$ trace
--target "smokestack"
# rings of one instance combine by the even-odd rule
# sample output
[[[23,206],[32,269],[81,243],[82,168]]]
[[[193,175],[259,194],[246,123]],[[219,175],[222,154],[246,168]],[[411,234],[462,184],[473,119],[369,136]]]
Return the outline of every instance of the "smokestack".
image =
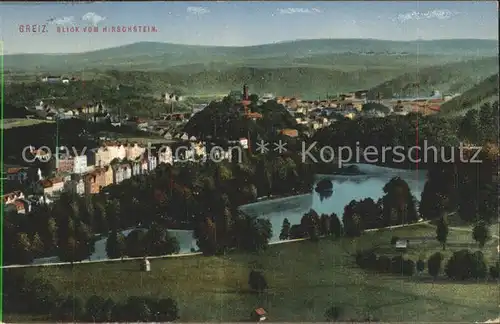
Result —
[[[243,87],[243,100],[248,100],[248,86],[245,84]]]

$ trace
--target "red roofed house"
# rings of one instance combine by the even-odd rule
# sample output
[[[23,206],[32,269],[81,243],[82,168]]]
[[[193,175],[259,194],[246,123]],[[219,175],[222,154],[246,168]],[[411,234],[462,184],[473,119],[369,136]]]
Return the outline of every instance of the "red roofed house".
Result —
[[[256,308],[251,314],[251,319],[254,321],[258,321],[258,322],[267,320],[266,319],[267,314],[266,311],[262,308]]]
[[[15,200],[13,204],[16,208],[17,212],[21,214],[25,214],[26,213],[26,209],[25,204],[24,202],[20,200]]]
[[[41,182],[40,182],[44,189],[44,195],[47,196],[51,196],[56,194],[64,190],[64,180],[61,178],[52,178],[50,179],[41,180]]]
[[[283,129],[279,131],[280,134],[285,135],[291,137],[297,137],[298,135],[298,131],[295,129]]]
[[[20,199],[24,199],[24,194],[20,191],[12,191],[14,192],[7,193],[2,196],[2,201],[5,205],[14,203],[16,200]]]

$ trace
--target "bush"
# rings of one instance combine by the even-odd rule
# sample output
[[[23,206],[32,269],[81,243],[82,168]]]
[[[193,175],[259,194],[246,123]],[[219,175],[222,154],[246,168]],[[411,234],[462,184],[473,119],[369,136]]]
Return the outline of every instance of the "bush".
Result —
[[[152,317],[152,312],[150,306],[147,299],[142,297],[132,296],[126,301],[123,316],[127,321],[131,321],[148,322]]]
[[[498,261],[495,265],[490,267],[489,271],[490,277],[494,279],[498,279],[499,278],[500,270],[500,264]]]
[[[403,258],[400,256],[396,256],[392,258],[391,263],[391,272],[397,274],[402,274],[403,270]]]
[[[488,273],[488,268],[484,255],[481,251],[476,251],[472,256],[472,262],[471,269],[472,277],[478,279],[484,279],[487,277]]]
[[[29,305],[27,305],[25,300],[29,287],[30,282],[26,278],[24,272],[18,271],[13,271],[19,269],[3,269],[3,313],[25,313],[29,309]]]
[[[325,320],[329,322],[336,321],[340,318],[341,314],[341,310],[340,308],[336,306],[331,306],[333,307],[328,308],[325,313]]]
[[[74,322],[82,319],[85,313],[84,303],[79,297],[69,296],[60,304],[58,310],[57,315],[57,319],[67,322]]]
[[[117,306],[115,302],[110,298],[108,298],[104,303],[101,312],[101,317],[104,323],[105,322],[113,322],[115,318],[113,315],[115,310]]]
[[[53,285],[48,282],[44,280],[38,279],[34,279],[29,285],[26,290],[25,300],[24,301],[29,307],[28,309],[29,313],[42,314],[53,314],[57,313],[59,305],[61,298],[59,294]]]
[[[445,267],[445,272],[448,277],[455,280],[467,280],[472,278],[477,279],[482,279],[486,277],[488,271],[486,263],[484,257],[483,253],[479,251],[472,253],[467,250],[459,250],[461,251],[454,252],[452,256],[448,261]]]
[[[377,270],[381,272],[390,272],[391,270],[391,258],[383,255],[377,259]]]
[[[357,252],[356,257],[356,262],[359,267],[363,269],[376,269],[377,267],[377,257],[375,253],[373,251],[369,250],[370,251],[361,251]]]
[[[414,274],[415,270],[415,262],[411,260],[404,260],[402,264],[402,274],[407,276],[411,276]]]
[[[253,270],[252,270],[249,275],[249,279],[248,283],[251,289],[256,291],[261,292],[267,289],[268,287],[267,282],[263,274],[260,272]]]
[[[392,245],[396,245],[396,244],[399,239],[399,237],[397,236],[393,236],[391,239],[390,244]]]
[[[99,296],[94,295],[88,298],[85,306],[86,312],[86,318],[88,321],[97,322],[102,322],[106,321],[106,320],[103,315],[103,309],[105,309],[105,305],[106,301],[105,299]]]
[[[424,260],[420,259],[419,259],[416,264],[416,268],[419,273],[423,272],[425,269],[425,264]]]
[[[428,271],[429,275],[433,276],[434,278],[437,277],[441,269],[441,265],[444,258],[442,254],[440,252],[436,252],[429,257],[427,264]]]
[[[361,322],[379,322],[379,319],[371,315],[369,315]]]
[[[157,304],[158,308],[155,313],[156,317],[155,320],[158,322],[171,322],[176,320],[179,319],[179,312],[177,304],[174,299],[168,298],[163,298],[165,299],[160,299]]]

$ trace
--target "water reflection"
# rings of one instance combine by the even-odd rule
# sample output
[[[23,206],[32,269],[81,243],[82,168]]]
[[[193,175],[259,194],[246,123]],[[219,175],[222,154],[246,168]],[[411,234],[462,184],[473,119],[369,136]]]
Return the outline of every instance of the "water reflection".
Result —
[[[408,184],[415,198],[419,201],[426,179],[426,171],[422,170],[415,171],[411,170],[401,170],[369,165],[358,165],[364,175],[318,175],[316,185],[320,180],[329,179],[332,185],[331,193],[317,193],[315,189],[313,193],[304,195],[254,203],[240,207],[242,211],[248,214],[269,219],[272,225],[273,231],[273,236],[271,241],[275,241],[279,240],[279,235],[283,221],[286,217],[292,225],[300,223],[300,220],[304,213],[313,208],[318,214],[328,214],[335,213],[341,218],[344,208],[350,201],[371,198],[376,201],[383,196],[383,186],[392,178],[398,176],[405,180]]]

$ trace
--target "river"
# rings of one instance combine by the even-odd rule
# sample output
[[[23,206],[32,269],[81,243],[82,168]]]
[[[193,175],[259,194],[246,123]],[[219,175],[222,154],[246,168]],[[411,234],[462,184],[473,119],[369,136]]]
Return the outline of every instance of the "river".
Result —
[[[383,196],[383,186],[392,178],[398,176],[405,180],[409,185],[412,192],[416,199],[419,200],[426,180],[426,170],[403,170],[364,164],[356,164],[363,175],[316,175],[316,182],[325,178],[331,179],[333,186],[333,192],[331,196],[323,199],[315,192],[307,194],[252,203],[239,207],[247,214],[269,219],[272,225],[273,233],[271,242],[279,240],[279,235],[283,221],[287,217],[292,225],[299,223],[303,214],[313,208],[318,214],[330,214],[334,212],[340,217],[342,217],[344,207],[352,200],[370,198],[377,200]],[[178,239],[180,247],[180,253],[187,253],[197,249],[196,243],[192,235],[192,231],[186,230],[169,230],[169,233]],[[90,259],[95,260],[102,260],[107,258],[105,249],[106,237],[96,242],[95,250]],[[45,263],[58,262],[57,257],[36,259],[33,263]],[[123,231],[124,236],[130,233],[131,229]]]

